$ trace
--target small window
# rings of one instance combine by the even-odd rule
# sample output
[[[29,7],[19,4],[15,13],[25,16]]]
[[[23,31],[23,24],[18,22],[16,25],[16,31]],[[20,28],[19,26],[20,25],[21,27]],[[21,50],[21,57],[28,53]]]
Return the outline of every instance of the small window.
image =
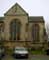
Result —
[[[4,23],[0,23],[0,40],[3,40],[3,36],[4,28]]]

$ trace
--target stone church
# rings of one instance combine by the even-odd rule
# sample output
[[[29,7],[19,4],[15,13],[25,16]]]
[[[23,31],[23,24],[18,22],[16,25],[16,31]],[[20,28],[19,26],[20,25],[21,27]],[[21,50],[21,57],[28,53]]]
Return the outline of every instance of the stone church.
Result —
[[[45,37],[46,35],[45,26],[45,22],[43,17],[41,16],[29,16],[27,12],[21,7],[20,6],[20,5],[16,3],[16,4],[9,9],[4,15],[4,17],[0,17],[0,44],[2,41],[2,44],[6,47],[13,47],[18,46],[22,46],[26,47],[24,46],[29,47],[36,47],[34,48],[38,47],[42,47],[45,43],[46,41]]]

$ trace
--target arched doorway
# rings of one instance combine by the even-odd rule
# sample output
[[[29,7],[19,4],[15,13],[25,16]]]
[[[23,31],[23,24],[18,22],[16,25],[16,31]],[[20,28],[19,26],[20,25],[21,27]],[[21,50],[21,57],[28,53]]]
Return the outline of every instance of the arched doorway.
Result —
[[[16,19],[15,19],[11,21],[10,26],[10,40],[20,40],[20,31],[21,23]]]

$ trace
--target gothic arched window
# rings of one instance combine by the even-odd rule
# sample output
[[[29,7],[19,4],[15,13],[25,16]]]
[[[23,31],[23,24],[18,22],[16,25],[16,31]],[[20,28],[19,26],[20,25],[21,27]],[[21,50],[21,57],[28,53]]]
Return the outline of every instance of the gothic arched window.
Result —
[[[38,24],[34,24],[32,27],[32,32],[33,42],[39,42],[39,25]]]
[[[10,24],[10,40],[20,40],[20,27],[21,25],[19,24],[21,23],[16,20],[18,19],[13,20]]]

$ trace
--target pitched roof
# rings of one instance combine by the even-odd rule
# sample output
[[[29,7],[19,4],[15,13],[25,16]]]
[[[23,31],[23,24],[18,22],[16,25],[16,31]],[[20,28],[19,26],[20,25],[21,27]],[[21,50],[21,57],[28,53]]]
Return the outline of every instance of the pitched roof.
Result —
[[[44,20],[43,16],[33,16],[35,17],[31,16],[29,18],[29,22],[44,22]]]
[[[26,15],[28,13],[17,3],[13,5],[4,15]]]

